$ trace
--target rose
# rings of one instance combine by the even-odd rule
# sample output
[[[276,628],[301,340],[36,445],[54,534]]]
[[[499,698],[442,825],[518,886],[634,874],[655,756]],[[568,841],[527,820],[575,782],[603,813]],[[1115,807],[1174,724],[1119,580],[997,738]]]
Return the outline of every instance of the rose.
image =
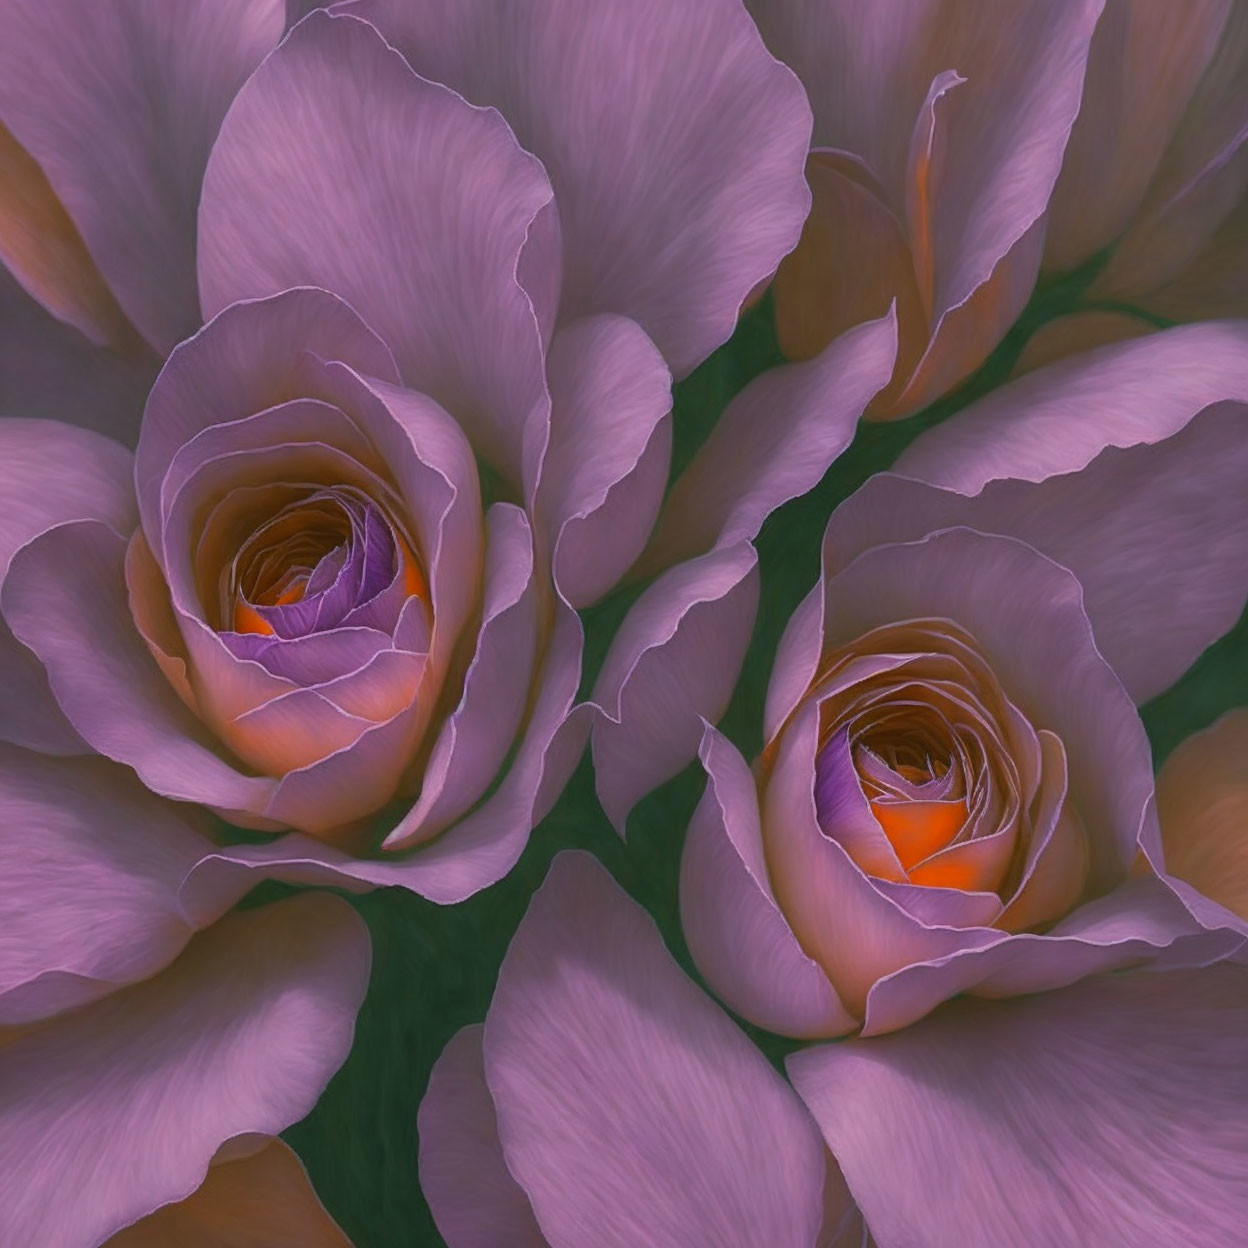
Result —
[[[342,1248],[346,1241],[321,1208],[296,1157],[275,1137],[307,1114],[351,1047],[355,1016],[369,982],[368,930],[349,906],[328,894],[306,894],[225,916],[251,882],[237,879],[218,889],[188,888],[194,868],[213,847],[197,811],[152,796],[126,769],[101,759],[57,759],[0,744],[0,1140],[0,1242],[73,1248],[142,1248],[171,1243],[195,1245],[290,1236],[317,1248]]]
[[[1186,327],[1071,358],[1003,389],[915,441],[892,472],[874,478],[833,513],[824,537],[822,579],[793,616],[779,645],[767,698],[764,751],[752,772],[725,738],[708,729],[701,753],[710,779],[684,848],[681,911],[691,951],[708,981],[733,1008],[769,1030],[804,1038],[903,1028],[958,991],[996,998],[1058,987],[1098,971],[1153,961],[1166,965],[1211,957],[1223,935],[1204,931],[1202,906],[1151,873],[1130,879],[1140,849],[1161,870],[1149,746],[1134,704],[1163,690],[1238,617],[1244,603],[1248,513],[1238,488],[1248,364],[1243,324]]]
[[[1233,1238],[1248,1211],[1239,1177],[1248,1137],[1242,1110],[1248,1092],[1243,1035],[1248,1016],[1248,970],[1232,962],[1195,970],[1104,976],[1018,1002],[954,1001],[902,1032],[797,1051],[785,1063],[835,1156],[824,1153],[807,1117],[759,1052],[679,970],[647,916],[583,853],[559,855],[511,942],[485,1022],[456,1033],[435,1065],[418,1117],[421,1185],[448,1248],[489,1246],[628,1248],[638,1243],[833,1248],[913,1243],[1023,1248],[1053,1234],[1064,1243],[1220,1243]],[[1235,717],[1185,746],[1214,794],[1191,789],[1186,758],[1173,778],[1187,801],[1183,822],[1165,822],[1166,845],[1207,838],[1205,817],[1217,810],[1239,817],[1219,851],[1241,877],[1248,846],[1243,775],[1244,719]],[[755,914],[740,909],[733,916],[766,940]]]
[[[769,56],[740,6],[720,0],[707,6],[655,6],[659,57],[628,9],[552,5],[530,18],[533,45],[519,75],[484,12],[370,5],[308,15],[200,127],[186,156],[197,227],[193,249],[158,194],[140,212],[179,241],[178,291],[188,280],[210,323],[172,351],[149,396],[134,474],[121,451],[47,426],[9,422],[5,504],[31,510],[4,585],[5,665],[39,711],[5,724],[5,736],[44,749],[94,749],[130,765],[160,794],[205,804],[248,828],[312,833],[226,850],[205,871],[277,871],[292,878],[405,884],[446,902],[467,895],[506,872],[577,758],[585,719],[567,718],[579,677],[581,634],[575,613],[618,581],[646,541],[667,480],[671,373],[684,374],[730,332],[741,304],[796,238],[807,197],[799,170],[810,120],[796,80]],[[138,60],[182,111],[181,78],[159,59],[167,16],[126,13],[100,43],[101,66],[83,89],[0,107],[84,243],[130,321],[162,352],[174,334],[152,328],[138,298],[172,298],[142,248],[123,248],[128,270],[98,240],[134,237],[102,167],[70,124]],[[116,161],[142,178],[180,168],[148,130],[120,129]],[[376,850],[377,813],[392,797],[401,802],[383,854],[364,862],[336,850]],[[34,502],[28,465],[56,456],[60,485]],[[29,57],[46,34],[18,4],[12,30]],[[90,33],[69,28],[67,65]],[[579,126],[586,112],[599,120],[589,143]],[[437,841],[414,859],[393,852]],[[656,159],[672,176],[653,186]]]
[[[960,0],[933,0],[916,5],[862,5],[853,0],[761,0],[750,7],[770,48],[797,72],[811,99],[816,122],[807,173],[815,200],[799,246],[781,265],[774,288],[777,331],[786,356],[807,359],[843,330],[882,313],[896,299],[901,340],[893,381],[868,411],[872,418],[889,419],[907,415],[950,390],[982,364],[1018,317],[1033,291],[1045,244],[1045,214],[1082,101],[1089,48],[1103,7],[1100,0],[1032,1],[983,11]]]

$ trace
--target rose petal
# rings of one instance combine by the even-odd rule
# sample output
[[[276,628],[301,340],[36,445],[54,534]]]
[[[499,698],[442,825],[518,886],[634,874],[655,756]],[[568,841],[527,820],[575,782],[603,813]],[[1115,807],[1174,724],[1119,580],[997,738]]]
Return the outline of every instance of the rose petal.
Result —
[[[666,499],[662,520],[642,567],[649,571],[701,553],[716,545],[752,540],[771,511],[815,486],[831,463],[851,441],[864,407],[889,380],[897,347],[897,320],[891,311],[881,319],[849,331],[811,361],[768,370],[732,400]]]
[[[238,888],[237,880],[274,878],[294,883],[331,885],[361,892],[372,886],[403,886],[439,904],[456,904],[500,879],[515,865],[535,824],[547,813],[570,776],[582,752],[588,730],[587,706],[572,710],[579,682],[582,633],[578,615],[561,603],[542,658],[538,696],[510,768],[488,798],[444,834],[411,854],[377,859],[354,858],[333,847],[295,833],[262,845],[242,845],[220,849],[202,861],[182,889],[183,905],[196,914],[220,893]],[[341,797],[342,779],[331,776],[322,789],[313,792],[308,806],[314,811]]]
[[[92,1245],[161,1205],[186,1198],[199,1187],[218,1148],[233,1137],[256,1133],[275,1135],[306,1114],[350,1047],[355,1018],[370,972],[368,937],[362,921],[339,899],[322,895],[298,897],[226,918],[193,940],[177,961],[160,975],[14,1038],[0,1050],[0,1151],[0,1230],[9,1243]]]
[[[76,1007],[112,991],[118,985],[145,978],[171,962],[192,935],[192,926],[181,911],[177,891],[196,863],[212,848],[190,809],[155,798],[123,769],[99,759],[56,760],[0,745],[0,819],[7,831],[0,847],[0,1024],[25,1023]],[[232,899],[220,894],[202,920],[212,919]]]
[[[1224,403],[1205,409],[1171,437],[1122,449],[1108,448],[1082,471],[1049,477],[1040,483],[994,480],[973,498],[880,473],[835,511],[826,533],[825,552],[831,566],[843,566],[869,545],[908,540],[945,527],[964,525],[1021,538],[1077,575],[1098,647],[1139,703],[1172,685],[1204,649],[1232,626],[1243,609],[1246,590],[1239,572],[1248,556],[1248,499],[1239,487],[1246,466],[1242,431],[1248,415],[1241,404]]]
[[[152,658],[135,627],[127,604],[124,567],[126,541],[101,522],[83,521],[53,529],[24,548],[12,562],[0,602],[14,634],[41,658],[59,705],[84,738],[102,754],[133,766],[148,787],[161,794],[235,810],[262,809],[274,785],[270,779],[245,775],[220,756],[196,717],[187,709]]]
[[[1083,468],[1105,448],[1157,442],[1174,434],[1205,406],[1224,400],[1248,400],[1248,321],[1179,327],[1072,356],[1000,388],[914,440],[896,461],[895,471],[967,494],[978,493],[990,480],[1016,477],[1033,482]]]
[[[280,0],[188,0],[137,6],[118,0],[105,0],[86,9],[63,0],[10,0],[5,7],[5,35],[0,41],[0,118],[38,163],[84,239],[94,261],[134,325],[161,354],[196,328],[199,320],[195,272],[196,217],[203,170],[222,119],[238,88],[281,36],[284,16]]]
[[[824,1162],[817,1135],[781,1080],[740,1032],[674,965],[650,920],[588,855],[568,852],[557,859],[509,947],[484,1029],[484,1063],[507,1165],[529,1195],[539,1223],[553,1246],[694,1242],[809,1245],[821,1221]],[[698,1158],[698,1183],[686,1181],[689,1158]]]
[[[715,722],[726,708],[742,664],[753,625],[758,595],[757,557],[752,545],[742,543],[719,549],[670,569],[647,589],[629,611],[612,642],[594,689],[594,701],[601,710],[594,724],[592,747],[600,802],[619,833],[623,834],[629,812],[638,800],[683,769],[696,756],[704,721]]]
[[[473,103],[495,106],[548,171],[556,194],[565,256],[561,314],[568,320],[598,313],[620,313],[640,323],[680,378],[730,335],[741,305],[795,242],[810,199],[800,176],[810,133],[808,108],[792,76],[768,55],[741,4],[717,0],[675,5],[658,0],[600,3],[588,9],[572,0],[543,0],[504,19],[494,7],[465,7],[450,0],[368,0],[350,9],[374,21],[420,73],[460,91]],[[519,70],[515,46],[526,48]]]
[[[94,347],[134,345],[138,338],[94,264],[79,233],[36,162],[0,122],[0,259],[30,296],[61,321],[77,329]]]
[[[481,620],[476,649],[466,675],[460,702],[444,722],[423,770],[420,800],[387,837],[386,848],[401,849],[436,836],[480,798],[501,767],[522,721],[533,678],[538,645],[538,588],[535,580],[533,540],[524,512],[508,504],[495,504],[487,517],[487,558]]]
[[[555,579],[565,598],[575,607],[585,607],[611,589],[637,557],[650,534],[667,483],[671,443],[671,375],[657,350],[634,321],[606,315],[583,319],[561,329],[552,341],[547,367],[552,402],[550,440],[543,459],[535,506],[547,546],[555,552]]]
[[[298,1157],[280,1140],[273,1140],[251,1157],[215,1163],[200,1188],[185,1200],[166,1206],[108,1240],[104,1248],[164,1248],[175,1243],[186,1248],[216,1248],[227,1243],[231,1248],[351,1248],[350,1242],[322,1206]]]
[[[108,349],[93,346],[79,331],[59,321],[30,297],[0,262],[0,416],[64,421],[102,433],[132,446],[136,440],[144,400],[159,366],[156,356],[145,350],[124,357]]]
[[[1241,708],[1227,713],[1212,726],[1183,742],[1167,759],[1157,778],[1157,799],[1167,870],[1248,922],[1248,710]]]
[[[1230,6],[1223,0],[1198,0],[1179,11],[1167,4],[1108,0],[1092,41],[1082,104],[1067,145],[1062,171],[1052,195],[1045,249],[1045,268],[1072,270],[1108,245],[1123,231],[1138,206],[1201,75],[1215,52]]]
[[[1228,928],[1211,933],[1202,928],[1173,890],[1157,879],[1144,878],[1130,881],[1108,895],[1082,906],[1046,934],[1023,933],[1007,936],[906,967],[874,984],[868,998],[863,1035],[877,1035],[907,1027],[944,1001],[968,989],[983,996],[1010,997],[1062,988],[1094,974],[1142,965],[1200,967],[1236,951],[1243,937]]]
[[[514,276],[528,228],[552,194],[539,164],[519,148],[505,122],[495,113],[470,107],[457,94],[417,76],[367,23],[318,11],[299,24],[238,94],[206,170],[200,213],[199,273],[202,304],[209,315],[235,300],[309,283],[341,293],[393,347],[405,381],[455,414],[497,468],[518,481],[524,425],[533,409],[545,401],[540,340],[531,304]],[[265,153],[283,151],[279,167]]]
[[[420,1146],[420,1183],[440,1232],[450,1248],[494,1248],[503,1243],[519,1248],[546,1248],[548,1242],[541,1234],[525,1193],[508,1170],[499,1139],[497,1118],[485,1077],[482,1052],[482,1026],[464,1027],[449,1041],[430,1073],[428,1088],[421,1102],[416,1125]]]
[[[1188,974],[1138,974],[1094,980],[1080,986],[1011,1003],[961,1001],[896,1035],[804,1050],[788,1059],[789,1076],[816,1117],[879,1243],[926,1243],[951,1248],[972,1244],[1081,1243],[1218,1245],[1234,1241],[1248,1217],[1244,1164],[1248,1135],[1242,1108],[1248,1092],[1248,971],[1230,964]],[[957,1140],[958,1165],[947,1165],[948,1141]]]
[[[858,1022],[845,1008],[819,965],[805,954],[775,901],[765,863],[755,782],[746,763],[727,740],[708,725],[699,750],[709,781],[689,828],[681,861],[680,904],[683,932],[699,971],[720,997],[738,1013],[767,1030],[804,1039],[837,1036],[856,1029]]]
[[[995,934],[990,929],[928,926],[875,887],[840,844],[822,832],[815,815],[814,778],[819,725],[816,708],[807,706],[784,732],[762,799],[763,836],[772,883],[781,908],[806,952],[824,969],[846,1007],[859,1019],[864,1015],[868,992],[877,980],[913,962],[930,960],[993,941]]]

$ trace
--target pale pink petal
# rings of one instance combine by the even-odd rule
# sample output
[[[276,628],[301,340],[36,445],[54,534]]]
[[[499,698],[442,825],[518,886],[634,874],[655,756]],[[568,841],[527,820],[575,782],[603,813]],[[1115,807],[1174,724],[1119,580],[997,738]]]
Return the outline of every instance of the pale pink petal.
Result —
[[[1140,203],[1201,76],[1215,52],[1231,6],[1229,0],[1200,0],[1177,7],[1162,0],[1108,0],[1092,41],[1082,103],[1066,149],[1063,165],[1050,205],[1045,250],[1045,268],[1072,270],[1108,245],[1125,229]]]
[[[1156,442],[1174,434],[1205,406],[1224,400],[1248,401],[1248,321],[1183,326],[1067,357],[997,390],[917,438],[897,459],[895,471],[967,494],[977,493],[990,481],[1005,477],[1034,481],[1083,468],[1105,448]]]
[[[508,1168],[528,1194],[543,1233],[554,1248],[635,1248],[638,1244],[707,1244],[806,1248],[821,1222],[825,1165],[817,1134],[790,1091],[746,1037],[677,969],[651,921],[588,855],[568,852],[557,859],[510,945],[484,1028],[484,1068],[498,1116],[499,1134]],[[690,1159],[697,1158],[697,1182],[688,1181]]]
[[[810,111],[793,76],[769,56],[739,0],[612,0],[587,7],[576,0],[548,0],[512,9],[499,5],[465,6],[453,0],[364,0],[348,10],[370,18],[405,55],[417,72],[453,88],[475,104],[495,106],[547,170],[556,194],[565,255],[561,313],[567,320],[600,313],[620,313],[638,322],[663,353],[676,376],[683,376],[731,334],[741,305],[794,244],[810,201],[801,173],[810,135]]]
[[[831,568],[844,566],[863,550],[885,542],[910,540],[958,524],[1018,537],[1075,573],[1100,651],[1139,703],[1172,685],[1205,648],[1235,624],[1248,592],[1240,572],[1248,558],[1248,497],[1242,487],[1248,451],[1244,438],[1248,409],[1237,403],[1209,406],[1170,438],[1103,452],[1082,471],[1051,476],[1040,482],[996,480],[971,498],[885,473],[875,477],[834,512],[825,537],[825,556]]]
[[[753,628],[758,596],[757,556],[752,546],[745,542],[716,550],[670,569],[647,589],[629,611],[612,642],[594,689],[594,701],[600,709],[594,725],[592,747],[600,802],[617,830],[623,834],[629,812],[638,800],[683,769],[696,756],[704,721],[715,722],[726,711]]]
[[[702,553],[716,545],[753,540],[769,514],[785,502],[812,489],[851,440],[863,410],[891,377],[897,346],[897,323],[891,312],[882,319],[851,329],[810,361],[769,369],[744,389],[730,403],[666,499],[660,525],[642,566],[648,571]]]
[[[554,552],[555,578],[563,595],[574,607],[585,607],[611,589],[632,564],[648,538],[667,484],[671,444],[671,374],[655,347],[636,323],[621,317],[603,315],[580,320],[559,330],[552,341],[547,367],[552,406],[549,444],[542,462],[535,507],[546,545]]]
[[[462,1028],[448,1043],[432,1069],[427,1090],[421,1102],[417,1122],[420,1150],[419,1170],[421,1187],[439,1229],[449,1248],[546,1248],[547,1241],[541,1234],[525,1194],[507,1168],[498,1136],[497,1117],[484,1074],[481,1025]]]
[[[820,966],[805,954],[775,901],[765,862],[755,781],[746,762],[723,736],[708,726],[699,751],[708,776],[707,787],[687,832],[681,865],[680,900],[682,927],[694,961],[710,986],[735,1011],[766,1030],[805,1039],[834,1037],[856,1029],[859,1022],[846,1010]]]
[[[533,538],[523,511],[509,504],[494,504],[487,517],[485,581],[476,649],[466,675],[460,702],[442,724],[422,773],[419,801],[387,837],[387,849],[403,849],[436,836],[480,798],[499,771],[521,725],[535,672],[539,638],[539,596],[534,567]]]
[[[100,997],[120,985],[148,977],[172,961],[193,933],[177,899],[181,883],[212,845],[193,810],[153,796],[127,770],[100,759],[59,760],[0,745],[0,820],[6,831],[0,847],[0,1024],[24,1023],[64,1011]]]
[[[15,635],[38,655],[46,667],[56,701],[84,738],[100,753],[134,767],[149,788],[164,795],[234,810],[262,810],[275,783],[270,779],[246,775],[225,759],[166,679],[134,625],[127,601],[124,566],[126,541],[101,522],[81,521],[51,530],[19,552],[4,583],[0,604]]]
[[[1112,1244],[1141,1248],[1170,1243],[1212,1248],[1235,1242],[1248,1218],[1248,1060],[1248,970],[1228,964],[1191,973],[1118,975],[1011,1003],[960,1001],[895,1035],[808,1049],[787,1059],[791,1079],[817,1119],[878,1242],[960,1248],[969,1245]]]
[[[0,1150],[0,1229],[6,1242],[88,1248],[161,1205],[186,1198],[200,1186],[219,1147],[237,1135],[275,1135],[305,1115],[350,1049],[355,1016],[367,986],[370,957],[367,930],[354,912],[336,897],[301,896],[225,918],[193,940],[173,965],[155,977],[9,1040],[0,1052]]]
[[[427,394],[453,414],[500,471],[518,481],[523,430],[531,412],[545,402],[540,335],[531,303],[515,276],[530,225],[553,194],[539,163],[520,149],[506,123],[495,112],[473,108],[452,91],[419,77],[367,22],[318,12],[301,22],[241,90],[222,130],[206,171],[200,216],[199,277],[204,313],[211,315],[233,301],[308,283],[340,293],[390,343],[408,385]]]

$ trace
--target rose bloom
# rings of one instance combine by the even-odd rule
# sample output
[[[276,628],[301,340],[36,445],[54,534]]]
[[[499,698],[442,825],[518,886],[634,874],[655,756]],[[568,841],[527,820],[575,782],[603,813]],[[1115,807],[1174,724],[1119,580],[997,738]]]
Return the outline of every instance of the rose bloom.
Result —
[[[440,901],[455,901],[500,878],[557,794],[583,746],[587,715],[569,715],[580,678],[581,628],[575,613],[617,583],[646,543],[668,479],[672,377],[685,374],[731,333],[741,305],[795,242],[809,201],[801,171],[811,119],[798,83],[766,50],[743,8],[730,0],[653,8],[653,23],[638,22],[634,6],[551,3],[518,16],[451,5],[352,4],[310,14],[283,38],[272,4],[237,5],[232,23],[213,5],[60,7],[5,5],[0,112],[23,194],[3,236],[12,275],[51,313],[114,351],[165,360],[147,398],[136,454],[68,424],[5,420],[0,499],[19,519],[1,595],[0,669],[22,696],[0,719],[3,738],[52,753],[97,752],[131,767],[154,793],[208,807],[234,824],[283,839],[221,848],[213,869],[357,886],[402,883]],[[136,82],[150,83],[156,105],[121,111]],[[51,85],[35,86],[30,67],[48,64]],[[518,63],[508,21],[529,50]],[[63,414],[98,426],[90,407]]]
[[[769,1063],[674,963],[653,923],[590,857],[561,853],[511,941],[484,1024],[465,1027],[452,1038],[434,1067],[418,1116],[421,1187],[448,1248],[632,1248],[640,1244],[714,1244],[732,1248],[859,1248],[922,1243],[951,1248],[1029,1248],[1039,1242],[1144,1248],[1171,1243],[1213,1248],[1233,1241],[1248,1212],[1244,1183],[1248,971],[1240,964],[1100,977],[1014,1002],[957,1000],[900,1033],[796,1051],[786,1067],[825,1136]],[[1192,882],[1235,905],[1243,921],[1248,840],[1248,718],[1236,711],[1177,750],[1158,780],[1166,853]],[[788,974],[773,925],[745,905],[735,912],[778,974]]]
[[[150,794],[127,769],[99,758],[54,758],[0,744],[0,1113],[0,1241],[7,1245],[128,1248],[257,1244],[347,1248],[347,1240],[320,1206],[296,1157],[276,1136],[307,1114],[351,1047],[355,1017],[369,981],[370,947],[365,924],[345,902],[327,894],[306,894],[226,915],[250,882],[196,877],[197,866],[213,851],[199,812]]]
[[[816,118],[807,174],[815,201],[799,247],[782,263],[775,286],[777,332],[789,358],[807,358],[848,327],[881,314],[896,299],[902,335],[896,374],[867,414],[881,420],[907,415],[950,390],[983,363],[1027,304],[1039,275],[1049,280],[1100,260],[1102,267],[1083,294],[1087,310],[1049,323],[1030,342],[1022,364],[1031,367],[1077,350],[1150,331],[1159,323],[1244,314],[1248,253],[1248,21],[1243,6],[1222,0],[1176,5],[1119,0],[1037,0],[985,9],[971,0],[862,4],[851,0],[761,0],[751,8],[770,48],[800,74]]]

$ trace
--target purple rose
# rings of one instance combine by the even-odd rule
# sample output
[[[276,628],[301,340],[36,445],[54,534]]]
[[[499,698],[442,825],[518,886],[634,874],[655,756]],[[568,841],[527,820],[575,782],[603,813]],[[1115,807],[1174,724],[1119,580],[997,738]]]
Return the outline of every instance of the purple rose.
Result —
[[[251,882],[237,877],[192,895],[183,888],[212,846],[198,811],[154,797],[127,770],[103,759],[53,758],[0,744],[0,1179],[0,1241],[6,1244],[138,1248],[169,1244],[275,1242],[297,1230],[308,1248],[344,1248],[346,1241],[320,1206],[297,1159],[275,1136],[305,1116],[350,1050],[356,1014],[369,982],[370,950],[367,928],[348,904],[328,894],[307,894],[226,915]]]
[[[1009,1003],[966,998],[897,1033],[799,1050],[786,1060],[788,1074],[823,1131],[823,1142],[789,1088],[735,1026],[676,967],[648,916],[584,853],[564,853],[556,861],[512,940],[483,1026],[467,1026],[451,1039],[434,1068],[418,1117],[421,1185],[448,1248],[629,1248],[641,1244],[714,1244],[729,1248],[854,1248],[919,1243],[945,1248],[1020,1248],[1045,1241],[1145,1248],[1171,1242],[1214,1248],[1233,1240],[1248,1213],[1244,1184],[1248,969],[1235,961],[1201,969],[1104,976]],[[1166,826],[1167,846],[1204,835],[1205,819],[1233,793],[1241,816],[1246,789],[1232,752],[1246,745],[1242,718],[1185,747],[1217,761],[1200,769],[1217,796],[1188,806],[1195,822]],[[1248,848],[1242,817],[1221,854],[1242,879]],[[777,943],[743,907],[732,916],[762,942]]]
[[[296,830],[277,842],[223,849],[199,877],[275,871],[299,882],[402,883],[440,901],[458,900],[503,875],[560,789],[583,744],[587,713],[570,714],[580,675],[581,628],[575,612],[614,587],[646,545],[668,480],[671,386],[731,333],[741,305],[795,242],[809,199],[801,173],[811,118],[798,82],[771,56],[736,0],[654,6],[646,23],[633,6],[551,3],[519,16],[447,4],[352,3],[309,14],[278,45],[272,5],[256,4],[241,26],[190,0],[156,14],[108,2],[83,14],[16,1],[6,6],[0,114],[36,207],[74,244],[35,237],[39,263],[12,270],[50,313],[122,350],[68,295],[85,291],[152,358],[168,356],[147,400],[137,456],[66,425],[6,420],[2,497],[15,518],[5,534],[0,665],[25,691],[23,713],[0,719],[0,736],[57,752],[96,751],[132,767],[151,789],[261,831]],[[135,80],[149,84],[159,110],[109,111]],[[390,802],[397,818],[379,855],[367,832]],[[26,70],[46,61],[51,85],[35,92]],[[892,350],[888,326],[866,331],[882,356]],[[518,63],[507,22],[529,50]]]
[[[708,981],[733,1008],[767,1029],[802,1038],[895,1031],[960,991],[993,998],[1056,988],[1099,971],[1140,963],[1196,965],[1239,937],[1205,930],[1203,907],[1135,863],[1141,850],[1162,870],[1149,746],[1134,704],[1160,692],[1237,619],[1245,601],[1248,507],[1238,486],[1248,381],[1248,329],[1230,323],[1177,329],[1070,359],[1006,387],[916,440],[891,472],[874,477],[832,515],[824,538],[822,579],[792,617],[778,649],[767,696],[764,751],[752,770],[726,739],[708,728],[701,750],[710,781],[685,843],[681,910],[691,950]]]

